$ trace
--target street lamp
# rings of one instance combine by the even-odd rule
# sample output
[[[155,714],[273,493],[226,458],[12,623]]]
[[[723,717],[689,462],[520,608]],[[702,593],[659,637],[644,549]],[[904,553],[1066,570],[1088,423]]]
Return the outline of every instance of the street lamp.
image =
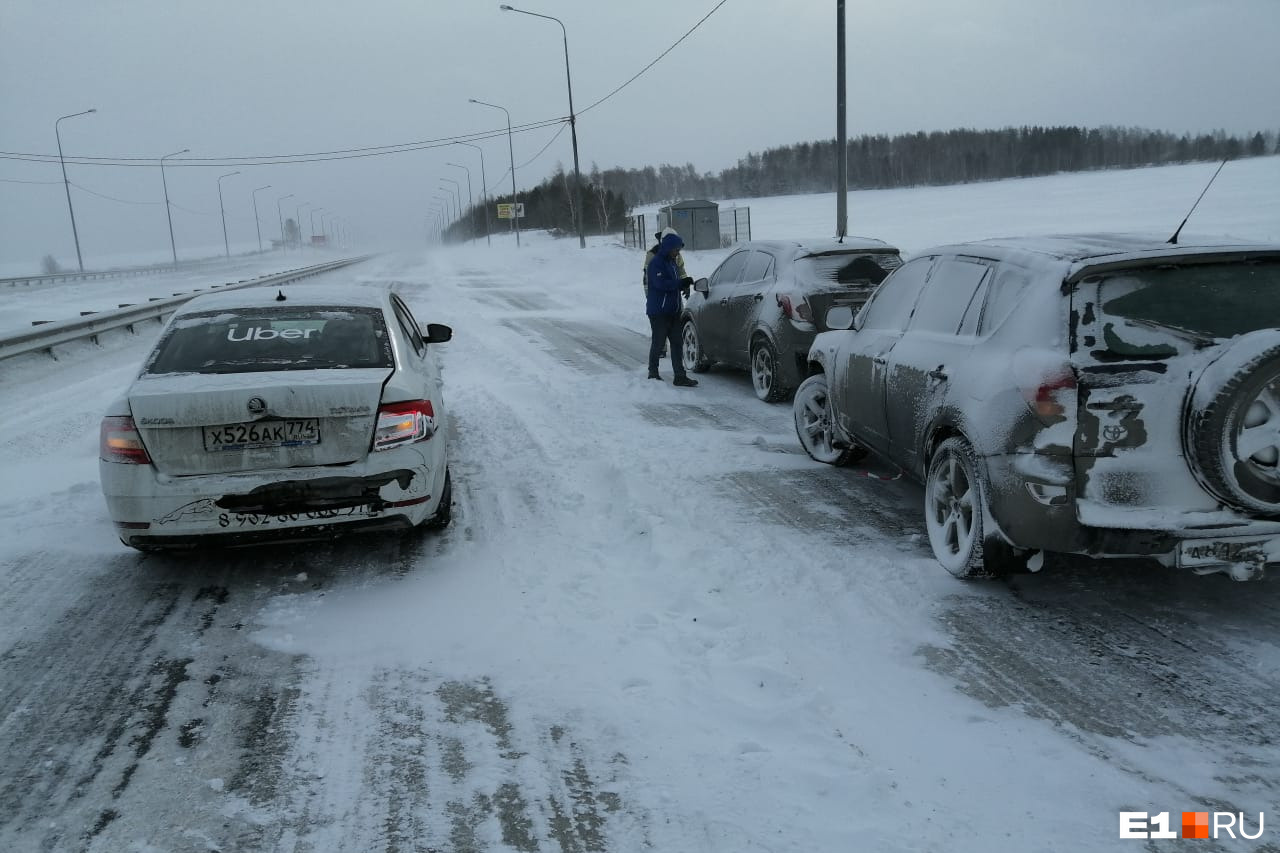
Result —
[[[491,246],[490,234],[489,230],[488,221],[487,186],[487,179],[485,173],[484,157],[483,150],[480,146],[464,142],[458,142],[454,144],[464,145],[475,149],[480,152],[480,157],[482,176],[482,198],[483,218],[487,245]]]
[[[511,124],[509,112],[503,107],[471,98],[468,102],[500,109],[507,115],[510,166],[512,181],[513,202],[512,207],[512,222],[518,249],[520,246],[520,233],[518,221],[518,214],[519,206],[516,191],[516,181]]]
[[[255,215],[255,223],[257,230],[259,253],[263,253],[261,234],[260,222],[256,197],[257,192],[271,187],[271,185],[266,185],[252,191],[251,196],[253,203]]]
[[[452,218],[452,198],[442,195],[433,195],[432,199],[441,202],[441,209],[447,226]],[[445,189],[441,187],[440,189]]]
[[[310,235],[312,244],[314,245],[316,233],[315,232],[315,214],[324,210],[324,208],[320,207],[318,208],[314,208],[310,213]]]
[[[441,203],[439,207],[442,222],[441,243],[445,242],[448,230],[451,224],[451,200],[445,196],[439,195],[433,195],[432,199]]]
[[[225,217],[225,212],[221,187],[221,181],[223,178],[240,174],[239,170],[234,172],[225,174],[219,177],[217,180],[222,226],[224,233],[224,254],[229,259],[229,245]]]
[[[449,191],[455,193],[456,197],[458,218],[460,221],[462,218],[461,203],[461,184],[455,180],[446,177],[442,177],[441,180],[446,181],[453,185],[456,189]]]
[[[448,193],[447,199],[448,211],[450,216],[455,223],[459,221],[460,217],[458,212],[457,197],[453,190],[443,186],[437,188]]]
[[[583,216],[581,190],[581,179],[579,165],[578,145],[576,133],[576,119],[573,104],[571,81],[569,66],[569,52],[567,42],[567,32],[562,22],[555,17],[515,8],[509,5],[503,4],[500,9],[506,11],[514,11],[519,13],[554,21],[561,26],[563,36],[569,105],[569,114],[574,160],[575,184],[575,192],[576,200],[574,208],[577,229],[580,242],[580,249],[586,247],[583,225]]]
[[[162,177],[162,184],[164,188],[166,211],[171,241],[171,248],[173,260],[173,265],[177,265],[176,248],[173,231],[169,197],[167,191],[167,182],[165,178],[164,165],[164,160],[170,157],[189,152],[189,148],[162,156],[160,159],[160,166]]]
[[[304,203],[296,208],[295,215],[295,222],[298,234],[298,238],[299,250],[301,251],[302,247],[301,234],[301,210],[311,206],[311,203]]]
[[[289,194],[278,198],[277,203],[278,217],[281,236],[281,247],[282,251],[287,251],[287,245],[286,236],[284,230],[282,210],[280,203],[285,199],[294,197],[294,194]]]
[[[77,259],[80,273],[84,271],[80,248],[69,189],[69,184],[65,168],[58,124],[67,118],[96,113],[96,107],[88,110],[58,118],[55,122],[55,134],[58,146],[60,162],[64,179],[64,185],[73,231],[73,238],[77,254]]]
[[[470,236],[474,236],[474,228],[470,226],[474,212],[474,202],[471,189],[470,175],[469,168],[463,165],[450,162],[446,162],[447,165],[463,169],[466,173],[468,192],[468,231]]]

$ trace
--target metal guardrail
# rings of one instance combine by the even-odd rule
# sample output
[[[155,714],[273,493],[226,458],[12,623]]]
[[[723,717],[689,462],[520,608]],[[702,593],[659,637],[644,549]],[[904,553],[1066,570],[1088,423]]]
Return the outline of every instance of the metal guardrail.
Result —
[[[95,338],[99,333],[154,319],[161,319],[189,300],[211,289],[227,290],[253,286],[267,286],[283,284],[348,266],[366,260],[369,256],[361,256],[301,268],[248,280],[196,289],[189,293],[167,298],[155,298],[147,303],[94,313],[80,318],[44,324],[20,333],[0,336],[0,360],[37,350],[47,350],[55,346],[86,338]]]
[[[161,267],[89,272],[71,272],[0,278],[0,287],[10,287],[27,286],[76,281],[85,281],[98,279],[119,278],[158,274],[175,271],[178,267],[167,266]]]
[[[224,265],[229,263],[228,259],[219,257],[196,260],[184,261],[175,264],[163,264],[82,272],[76,271],[67,271],[0,278],[0,287],[10,287],[27,286],[76,281],[130,277],[188,271],[211,266]],[[254,257],[257,253],[250,255],[237,255],[231,261],[242,261]]]

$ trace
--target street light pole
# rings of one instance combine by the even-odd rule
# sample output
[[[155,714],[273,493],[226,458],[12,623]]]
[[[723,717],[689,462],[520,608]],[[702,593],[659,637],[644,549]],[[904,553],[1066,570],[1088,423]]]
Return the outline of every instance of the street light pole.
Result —
[[[325,221],[328,216],[330,226],[333,220],[333,214],[327,211],[321,214],[320,219],[320,227],[321,235],[325,237],[325,247],[330,249],[329,231]]]
[[[476,149],[480,153],[480,157],[482,177],[482,218],[484,223],[487,246],[491,246],[490,233],[488,224],[487,179],[485,173],[484,157],[483,150],[480,146],[464,142],[455,143]]]
[[[257,229],[257,233],[259,249],[259,254],[263,253],[262,243],[260,222],[257,203],[256,202],[256,193],[260,191],[271,187],[271,185],[266,185],[252,191],[251,196],[253,203],[255,215],[255,224]]]
[[[304,203],[296,208],[295,215],[296,218],[295,223],[298,234],[299,252],[302,248],[301,233],[301,217],[300,219],[301,210],[312,205],[309,203]]]
[[[288,198],[294,197],[294,193],[278,198],[277,203],[278,217],[281,236],[281,250],[287,252],[287,245],[286,236],[284,231],[282,210],[281,206],[281,202]]]
[[[315,214],[322,211],[325,209],[321,207],[319,208],[314,208],[310,213],[310,235],[312,244],[314,245],[315,231]]]
[[[221,175],[217,180],[222,226],[224,233],[224,254],[229,259],[229,245],[225,217],[225,212],[221,187],[221,181],[223,178],[240,174],[241,172],[238,171]]]
[[[518,220],[519,205],[516,190],[516,178],[513,149],[511,122],[509,112],[503,107],[474,99],[469,99],[469,102],[500,109],[506,114],[507,118],[510,164],[510,168],[512,179],[512,192],[513,196],[512,213],[512,221],[518,249],[520,246],[520,232]]]
[[[69,183],[65,168],[58,124],[67,118],[96,113],[96,107],[88,110],[58,118],[55,122],[55,134],[58,146],[60,162],[64,179],[64,185],[73,232],[73,238],[75,245],[79,270],[82,274],[84,270],[78,236],[69,189]]]
[[[451,201],[447,196],[433,195],[433,200],[442,202],[442,215],[444,226],[442,237],[442,242],[447,233],[448,229],[451,224]]]
[[[162,184],[164,188],[166,212],[168,220],[168,224],[171,241],[171,248],[173,260],[175,267],[177,263],[176,250],[176,245],[173,231],[169,197],[167,191],[167,181],[165,177],[164,166],[164,160],[169,157],[176,156],[183,153],[187,153],[190,149],[181,149],[183,150],[162,156],[160,159],[160,166],[162,177]]]
[[[463,165],[450,162],[446,162],[447,165],[463,169],[466,173],[468,193],[468,232],[470,236],[474,237],[474,229],[471,225],[471,219],[474,214],[474,202],[472,194],[469,168]]]
[[[512,11],[554,21],[561,26],[563,36],[569,106],[569,115],[574,161],[575,183],[575,197],[574,216],[581,248],[586,247],[583,223],[583,215],[581,189],[581,178],[579,164],[578,144],[576,132],[576,119],[573,104],[567,37],[567,32],[563,24],[559,19],[552,16],[527,11],[504,4],[499,7],[505,11]]]
[[[456,194],[457,213],[459,222],[462,218],[461,203],[461,183],[447,177],[443,177],[440,179],[451,183],[457,190],[450,190]]]

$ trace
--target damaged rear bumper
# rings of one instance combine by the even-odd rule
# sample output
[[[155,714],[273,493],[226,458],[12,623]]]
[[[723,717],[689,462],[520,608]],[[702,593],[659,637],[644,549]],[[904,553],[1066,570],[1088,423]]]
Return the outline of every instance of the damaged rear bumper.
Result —
[[[108,509],[123,544],[140,549],[191,548],[200,545],[227,547],[282,540],[291,541],[328,538],[348,531],[405,528],[422,523],[437,510],[446,470],[443,459],[428,458],[416,448],[408,447],[376,456],[376,467],[365,463],[309,469],[289,469],[175,477],[160,474],[151,466],[102,462],[101,475]]]

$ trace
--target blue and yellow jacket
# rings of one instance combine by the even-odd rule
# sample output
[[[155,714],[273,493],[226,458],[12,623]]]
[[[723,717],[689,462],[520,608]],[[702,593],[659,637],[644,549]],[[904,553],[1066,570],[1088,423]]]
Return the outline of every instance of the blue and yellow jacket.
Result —
[[[676,234],[668,234],[661,240],[657,252],[649,263],[647,271],[648,287],[646,301],[646,313],[651,316],[679,314],[681,308],[680,285],[681,278],[680,271],[673,256],[684,246],[683,240]]]

